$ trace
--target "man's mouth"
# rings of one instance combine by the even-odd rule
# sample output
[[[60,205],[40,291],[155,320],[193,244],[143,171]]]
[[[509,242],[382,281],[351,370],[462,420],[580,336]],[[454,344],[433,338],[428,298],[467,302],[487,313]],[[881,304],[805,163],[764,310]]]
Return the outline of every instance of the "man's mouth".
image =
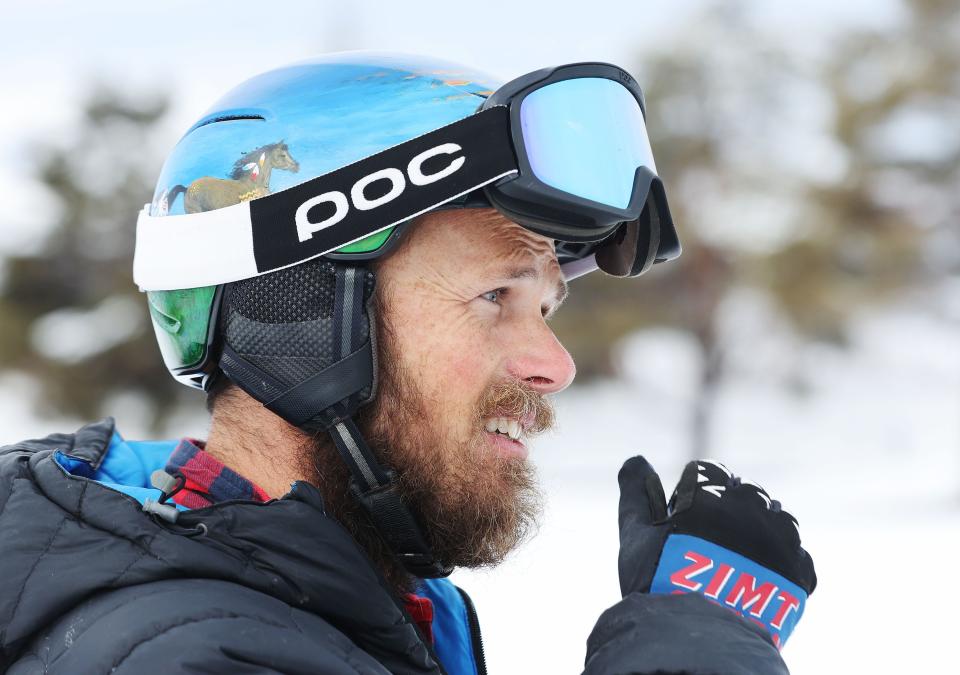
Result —
[[[493,446],[503,457],[515,457],[526,458],[528,450],[524,442],[525,426],[523,422],[514,417],[492,417],[484,420],[484,427]]]
[[[491,417],[484,420],[484,426],[487,432],[500,434],[506,436],[515,441],[519,441],[524,432],[524,425],[518,418],[504,417]]]

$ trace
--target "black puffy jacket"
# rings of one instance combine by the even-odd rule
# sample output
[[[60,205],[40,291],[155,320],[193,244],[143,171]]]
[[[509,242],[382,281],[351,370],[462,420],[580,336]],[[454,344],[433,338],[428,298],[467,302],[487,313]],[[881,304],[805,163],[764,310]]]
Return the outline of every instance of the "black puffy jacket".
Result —
[[[127,674],[178,673],[443,673],[442,665],[362,550],[336,521],[326,516],[317,489],[300,482],[285,498],[266,503],[227,502],[182,514],[174,526],[147,515],[136,498],[82,475],[84,466],[93,474],[105,459],[114,428],[110,419],[86,426],[74,434],[59,434],[0,448],[0,671],[11,673]],[[589,638],[587,673],[786,673],[779,655],[758,628],[697,596],[630,596],[606,612]],[[201,521],[207,527],[204,536],[192,536]],[[68,473],[63,463],[81,467]]]

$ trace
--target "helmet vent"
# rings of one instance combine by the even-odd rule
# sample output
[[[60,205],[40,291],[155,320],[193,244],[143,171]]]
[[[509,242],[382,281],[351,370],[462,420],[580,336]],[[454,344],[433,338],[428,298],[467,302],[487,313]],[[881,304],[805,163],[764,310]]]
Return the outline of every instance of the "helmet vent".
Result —
[[[204,120],[195,126],[194,129],[207,126],[209,124],[215,124],[218,122],[233,122],[237,120],[258,120],[262,122],[267,119],[262,115],[219,115],[219,116]]]
[[[258,114],[241,114],[223,114],[204,119],[195,124],[188,132],[189,133],[201,127],[221,122],[247,120],[252,121],[266,121],[265,116]]]

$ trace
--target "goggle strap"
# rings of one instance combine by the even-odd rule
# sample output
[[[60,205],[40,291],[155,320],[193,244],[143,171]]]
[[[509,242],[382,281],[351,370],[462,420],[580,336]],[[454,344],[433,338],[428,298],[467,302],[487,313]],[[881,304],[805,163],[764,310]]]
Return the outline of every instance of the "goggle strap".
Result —
[[[495,106],[285,190],[218,210],[185,215],[153,217],[146,206],[138,218],[133,280],[144,290],[165,290],[213,285],[249,278],[305,262],[402,223],[518,171],[511,140],[507,107]],[[371,196],[370,186],[389,187]]]

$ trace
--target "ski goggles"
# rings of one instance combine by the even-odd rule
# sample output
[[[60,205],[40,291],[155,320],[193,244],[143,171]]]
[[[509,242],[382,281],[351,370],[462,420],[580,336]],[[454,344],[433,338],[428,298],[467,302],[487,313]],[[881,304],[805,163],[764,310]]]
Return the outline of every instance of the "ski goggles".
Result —
[[[144,290],[167,290],[223,284],[268,273],[321,256],[342,260],[362,260],[382,256],[390,247],[380,245],[375,251],[343,252],[344,248],[435,209],[491,205],[516,223],[556,241],[557,256],[567,280],[597,269],[615,276],[638,276],[656,263],[676,258],[681,250],[646,132],[643,94],[634,79],[619,67],[600,63],[582,63],[541,70],[513,80],[489,96],[475,114],[282,191],[207,212],[161,217],[151,216],[147,205],[138,218],[133,280]],[[194,242],[187,250],[176,242]]]

